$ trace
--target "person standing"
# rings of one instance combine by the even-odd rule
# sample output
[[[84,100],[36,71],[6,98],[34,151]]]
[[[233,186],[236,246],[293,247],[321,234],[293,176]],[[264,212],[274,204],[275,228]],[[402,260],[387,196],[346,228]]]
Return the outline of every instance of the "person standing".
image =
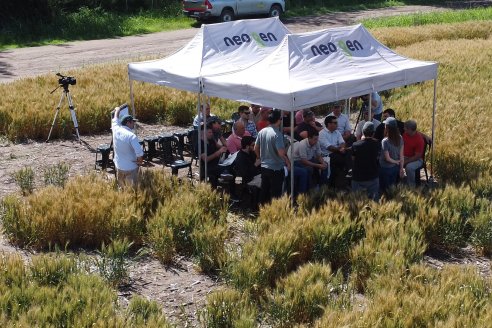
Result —
[[[121,188],[128,185],[134,187],[138,184],[138,177],[139,165],[142,165],[143,161],[143,150],[135,133],[132,131],[135,126],[135,119],[130,115],[125,115],[120,119],[119,117],[121,108],[116,106],[112,120],[112,127],[114,155],[114,161],[117,173],[116,176],[118,184]]]
[[[287,157],[284,142],[283,135],[280,130],[281,118],[281,110],[272,110],[268,117],[270,125],[259,132],[256,140],[255,151],[257,158],[260,158],[261,172],[261,189],[260,200],[262,204],[269,202],[273,198],[281,197],[282,192],[282,187],[285,175],[284,165],[290,171],[290,162]]]
[[[394,117],[388,117],[383,123],[385,127],[384,134],[384,138],[381,143],[382,147],[382,150],[380,158],[380,187],[382,192],[386,192],[389,187],[396,184],[398,180],[398,176],[403,179],[404,173],[403,167],[404,161],[403,153],[404,143],[399,131],[397,121]]]
[[[251,112],[248,106],[242,105],[238,108],[239,117],[238,121],[242,122],[246,131],[254,138],[256,138],[257,134],[257,130],[256,125],[254,121],[250,119],[250,116]]]
[[[362,140],[356,142],[352,145],[353,167],[353,175],[351,185],[353,191],[366,190],[368,197],[375,201],[379,201],[379,165],[378,161],[381,148],[380,143],[375,139],[373,137],[375,130],[373,122],[366,122],[363,127],[363,135]]]
[[[371,96],[371,111],[374,115],[373,114],[373,118],[379,121],[381,121],[381,119],[383,111],[383,105],[381,97],[377,92],[372,92],[370,96]],[[363,101],[366,108],[367,110],[368,108],[369,98],[369,94],[366,94],[361,97]]]

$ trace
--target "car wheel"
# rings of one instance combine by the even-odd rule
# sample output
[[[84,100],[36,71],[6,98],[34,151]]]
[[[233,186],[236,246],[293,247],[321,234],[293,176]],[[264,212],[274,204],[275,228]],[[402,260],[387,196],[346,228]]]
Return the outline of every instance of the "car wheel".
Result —
[[[234,19],[234,12],[232,10],[228,9],[224,9],[221,14],[220,17],[220,21],[222,22],[226,22],[233,21]]]
[[[282,14],[282,10],[281,6],[275,4],[271,6],[269,13],[269,17],[276,17],[281,15]]]

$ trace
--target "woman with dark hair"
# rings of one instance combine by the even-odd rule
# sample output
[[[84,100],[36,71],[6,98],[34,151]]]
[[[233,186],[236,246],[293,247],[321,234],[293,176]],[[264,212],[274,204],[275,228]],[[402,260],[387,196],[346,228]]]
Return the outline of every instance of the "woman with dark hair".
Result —
[[[393,117],[388,117],[383,123],[385,124],[384,137],[381,144],[382,148],[380,159],[380,188],[383,193],[391,186],[396,184],[398,180],[398,176],[403,177],[404,173],[403,166],[404,162],[403,149],[403,140],[399,131],[396,119]]]

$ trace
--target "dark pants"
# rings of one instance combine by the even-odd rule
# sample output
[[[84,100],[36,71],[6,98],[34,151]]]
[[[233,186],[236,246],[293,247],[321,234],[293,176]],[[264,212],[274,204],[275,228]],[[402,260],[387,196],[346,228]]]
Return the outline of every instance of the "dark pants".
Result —
[[[277,171],[269,169],[262,167],[261,170],[261,185],[260,202],[263,204],[270,202],[272,198],[277,198],[281,196],[282,192],[283,183],[285,174],[283,169]]]
[[[352,167],[352,157],[350,151],[346,151],[345,153],[341,153],[335,152],[330,153],[330,163],[331,173],[329,181],[331,186],[337,188],[346,188],[346,180],[345,176]]]
[[[387,189],[397,183],[399,172],[399,165],[395,165],[391,167],[380,167],[379,171],[380,187],[382,193],[386,192]]]

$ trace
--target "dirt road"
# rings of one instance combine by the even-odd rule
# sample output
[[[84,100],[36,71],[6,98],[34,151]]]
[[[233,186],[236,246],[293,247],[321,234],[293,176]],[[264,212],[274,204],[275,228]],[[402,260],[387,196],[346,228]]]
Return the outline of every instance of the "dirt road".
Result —
[[[7,83],[20,78],[59,72],[65,72],[69,69],[83,67],[90,65],[116,61],[122,61],[126,62],[142,60],[152,57],[164,57],[179,49],[197,33],[197,28],[110,39],[70,42],[65,44],[6,50],[0,52],[0,83]],[[306,32],[334,26],[354,24],[364,18],[403,14],[417,12],[425,12],[446,9],[442,7],[424,6],[405,6],[361,11],[335,13],[319,16],[311,16],[286,19],[284,22],[292,32]]]

